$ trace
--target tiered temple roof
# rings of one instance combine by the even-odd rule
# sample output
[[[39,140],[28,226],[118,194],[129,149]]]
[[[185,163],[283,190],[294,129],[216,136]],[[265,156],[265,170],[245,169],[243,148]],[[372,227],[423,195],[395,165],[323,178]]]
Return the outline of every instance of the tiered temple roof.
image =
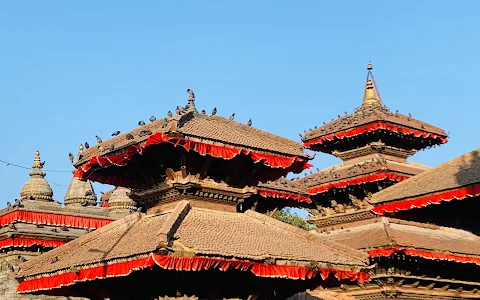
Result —
[[[143,285],[142,293],[170,296],[176,294],[169,289],[177,286],[183,296],[206,292],[205,297],[212,297],[223,286],[223,297],[238,291],[238,285],[231,285],[247,272],[241,293],[274,293],[286,296],[321,284],[338,285],[352,281],[365,282],[369,276],[361,270],[368,267],[368,255],[345,246],[327,241],[315,233],[305,231],[251,210],[261,206],[261,202],[271,200],[302,202],[308,203],[310,199],[300,185],[281,177],[292,171],[299,172],[310,166],[307,162],[311,157],[304,153],[301,144],[252,128],[251,123],[244,125],[215,115],[216,108],[209,117],[204,112],[198,113],[195,107],[193,91],[189,90],[189,102],[186,108],[178,107],[175,114],[146,125],[140,121],[140,128],[80,151],[76,165],[75,178],[116,184],[118,188],[101,196],[102,206],[112,210],[142,211],[148,214],[135,213],[22,265],[17,275],[22,282],[18,291],[54,294],[102,295],[138,293],[137,289],[124,290],[121,286]],[[210,276],[216,287],[195,286],[193,278],[178,280],[183,276]],[[145,282],[162,279],[170,283],[145,286]],[[218,269],[227,272],[217,281]],[[149,273],[149,279],[137,280]],[[107,277],[112,279],[93,280]],[[304,279],[299,281],[286,279]]]
[[[135,271],[156,265],[163,269],[197,271],[218,268],[223,271],[237,269],[250,272],[260,277],[278,277],[294,279],[308,279],[317,275],[326,278],[331,274],[339,278],[363,281],[369,277],[360,271],[368,265],[368,255],[322,238],[315,233],[305,231],[255,212],[238,213],[222,212],[191,207],[188,201],[180,201],[173,210],[157,214],[147,215],[136,213],[112,223],[96,231],[81,237],[70,243],[23,264],[17,275],[22,281],[19,287],[20,292],[38,291],[42,286],[42,293],[62,294],[61,288],[95,278],[116,277],[125,276]],[[315,267],[310,266],[315,261]]]
[[[447,142],[447,134],[441,129],[397,112],[393,113],[383,105],[380,95],[371,71],[373,67],[369,63],[364,96],[361,107],[357,108],[353,114],[346,114],[318,128],[308,131],[302,139],[306,148],[332,154],[341,159],[342,163],[296,180],[298,184],[305,186],[317,209],[312,211],[314,215],[310,220],[320,227],[329,226],[355,220],[364,219],[372,216],[368,200],[372,194],[394,184],[426,171],[429,167],[416,163],[407,162],[407,158],[412,155],[418,150]]]

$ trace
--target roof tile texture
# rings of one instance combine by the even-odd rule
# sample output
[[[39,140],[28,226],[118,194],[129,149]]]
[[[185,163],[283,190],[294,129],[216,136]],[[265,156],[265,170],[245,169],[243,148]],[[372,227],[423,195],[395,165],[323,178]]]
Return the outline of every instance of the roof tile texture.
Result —
[[[240,213],[234,213],[192,208],[184,218],[175,234],[181,244],[191,249],[198,255],[210,255],[219,257],[253,260],[262,260],[268,258],[302,261],[315,261],[339,265],[360,266],[365,266],[368,261],[368,257],[364,253],[336,243],[323,239],[316,234],[305,231],[263,215],[254,212]],[[162,241],[162,236],[157,234],[164,223],[169,213],[157,215],[144,215],[135,213],[116,221],[98,230],[83,236],[65,245],[44,254],[23,264],[17,276],[21,277],[67,269],[73,266],[79,266],[111,260],[126,258],[155,251],[157,247]],[[57,262],[51,263],[54,257],[58,258]]]
[[[418,249],[480,256],[480,237],[468,232],[455,229],[398,220],[383,217],[378,219],[374,219],[373,223],[358,226],[345,229],[335,230],[328,233],[322,233],[322,236],[329,239],[349,246],[358,249],[384,248],[400,246]]]
[[[480,149],[477,149],[443,164],[437,167],[376,193],[371,200],[372,203],[382,203],[396,200],[413,198],[446,190],[455,189],[461,187],[480,183]]]

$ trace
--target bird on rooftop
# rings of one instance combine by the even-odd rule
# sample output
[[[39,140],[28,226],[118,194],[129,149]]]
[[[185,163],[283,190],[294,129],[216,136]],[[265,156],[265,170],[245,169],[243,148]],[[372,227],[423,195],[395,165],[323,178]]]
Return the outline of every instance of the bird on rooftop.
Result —
[[[15,224],[12,223],[8,225],[9,228],[13,230],[16,230],[17,229],[15,225]]]
[[[408,113],[408,116],[411,117],[412,117],[411,113]]]
[[[218,108],[214,107],[211,114],[214,115],[216,115],[217,111],[217,109]]]
[[[96,136],[96,139],[97,143],[102,143],[102,139],[98,136]]]
[[[112,135],[113,136],[118,136],[120,133],[120,131],[116,130],[118,131],[113,132]]]
[[[195,96],[193,90],[189,89],[187,89],[187,91],[189,94],[191,98],[195,98]]]
[[[93,194],[94,193],[90,190],[88,190],[85,192],[85,196],[89,196]]]
[[[252,125],[252,121],[250,118],[248,122],[247,121],[247,126],[251,126]]]
[[[153,122],[156,121],[156,117],[155,116],[151,116],[149,120],[151,121],[149,122]]]
[[[206,113],[205,109],[204,111],[203,109],[201,112],[202,115],[205,115]]]
[[[299,133],[300,138],[303,138],[302,134]]]
[[[71,153],[69,153],[69,159],[72,164],[74,163],[74,155]]]
[[[23,262],[22,263],[27,261],[28,260],[24,257],[20,255],[19,254],[18,259],[21,261],[19,262]]]
[[[13,207],[21,207],[22,205],[21,200],[17,199],[15,199],[15,203],[14,201]]]
[[[174,114],[170,111],[168,111],[167,115],[170,119],[173,115]]]
[[[85,142],[84,147],[85,145],[85,149],[89,149],[89,147],[90,147],[88,142]]]
[[[229,120],[234,120],[235,114],[236,113],[232,113],[232,115],[230,115]]]
[[[11,205],[12,207],[11,202],[7,202],[6,205],[7,203],[7,207],[11,207]]]
[[[126,133],[126,138],[127,140],[131,140],[135,138],[134,137],[132,134],[128,133],[127,135]]]
[[[178,116],[180,114],[182,110],[180,106],[177,106],[175,111]]]

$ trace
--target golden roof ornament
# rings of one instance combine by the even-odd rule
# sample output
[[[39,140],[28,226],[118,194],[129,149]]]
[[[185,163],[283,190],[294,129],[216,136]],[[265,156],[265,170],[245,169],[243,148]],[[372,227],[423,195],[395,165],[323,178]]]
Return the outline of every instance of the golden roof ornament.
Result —
[[[20,199],[23,200],[53,201],[53,192],[50,185],[45,179],[46,173],[42,171],[43,165],[44,167],[44,162],[41,162],[40,156],[40,152],[36,150],[34,161],[32,168],[33,170],[29,173],[30,177],[27,181],[23,186],[20,192]]]
[[[366,83],[363,100],[362,103],[362,107],[382,106],[382,101],[377,87],[372,73],[371,71],[373,68],[372,64],[369,62],[367,66],[367,71],[368,69]]]

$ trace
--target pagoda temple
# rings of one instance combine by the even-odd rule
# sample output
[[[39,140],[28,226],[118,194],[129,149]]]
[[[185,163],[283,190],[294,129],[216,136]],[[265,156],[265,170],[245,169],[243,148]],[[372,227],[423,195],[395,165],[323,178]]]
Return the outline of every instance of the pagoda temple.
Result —
[[[346,114],[333,121],[306,133],[303,140],[306,147],[316,151],[332,154],[341,159],[342,163],[294,181],[298,187],[303,186],[311,196],[312,204],[308,210],[315,215],[308,220],[316,225],[320,235],[330,240],[367,252],[376,267],[369,271],[373,280],[366,284],[342,289],[337,287],[329,290],[357,299],[477,299],[479,286],[478,247],[480,240],[474,214],[479,181],[478,150],[433,169],[416,163],[407,162],[407,158],[419,150],[447,142],[447,136],[443,130],[397,112],[393,113],[383,105],[369,63],[366,85],[362,105],[352,114]]]
[[[371,204],[366,200],[373,194],[391,185],[428,170],[428,167],[417,163],[407,162],[407,158],[422,149],[442,144],[447,142],[447,134],[441,129],[398,112],[391,112],[383,103],[372,73],[372,65],[368,63],[366,84],[362,104],[351,114],[346,113],[334,120],[306,133],[302,139],[306,148],[316,151],[331,154],[342,160],[341,164],[333,166],[297,180],[297,184],[305,187],[315,206],[311,212],[315,215],[310,220],[320,227],[329,226],[355,220],[359,220],[372,217]]]
[[[210,115],[197,111],[193,91],[189,90],[188,103],[161,119],[151,118],[151,123],[139,122],[138,128],[88,148],[80,149],[75,165],[74,182],[85,182],[89,180],[115,185],[115,189],[102,196],[100,209],[125,213],[129,215],[21,264],[15,275],[20,282],[17,293],[85,297],[91,299],[166,299],[170,297],[184,299],[223,299],[230,298],[253,299],[284,299],[309,289],[365,284],[369,279],[369,258],[367,253],[325,239],[315,232],[309,232],[287,224],[255,211],[293,203],[311,203],[309,196],[302,190],[289,189],[291,181],[283,177],[290,172],[298,173],[309,167],[310,156],[303,152],[303,146],[296,142],[253,128],[250,122],[243,124],[236,122],[233,114],[228,118],[218,117],[216,107]]]
[[[96,206],[97,198],[90,181],[83,181],[73,178],[68,187],[64,199],[64,206],[58,201],[53,199],[53,190],[45,178],[46,174],[42,169],[45,163],[41,161],[40,152],[36,151],[30,176],[21,189],[19,198],[7,203],[7,207],[0,211],[0,275],[2,279],[0,283],[0,299],[43,299],[38,296],[20,295],[16,293],[18,283],[13,276],[14,272],[18,270],[18,265],[23,262],[75,239],[89,232],[104,226],[129,213],[119,213],[114,209],[103,209]]]

